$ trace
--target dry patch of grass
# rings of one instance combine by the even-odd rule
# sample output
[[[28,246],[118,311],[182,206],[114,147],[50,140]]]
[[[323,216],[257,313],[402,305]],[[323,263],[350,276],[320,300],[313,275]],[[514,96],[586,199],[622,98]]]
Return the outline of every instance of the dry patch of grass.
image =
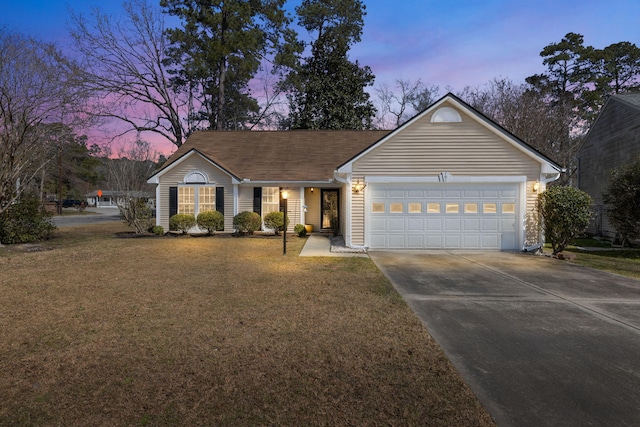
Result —
[[[126,239],[113,237],[123,226],[109,224],[66,228],[45,246],[54,250],[35,252],[12,252],[0,247],[0,425],[493,425],[491,420],[422,325],[370,260],[359,258],[301,258],[297,256],[305,240],[291,237],[286,258],[282,256],[282,241],[277,238],[152,238]]]

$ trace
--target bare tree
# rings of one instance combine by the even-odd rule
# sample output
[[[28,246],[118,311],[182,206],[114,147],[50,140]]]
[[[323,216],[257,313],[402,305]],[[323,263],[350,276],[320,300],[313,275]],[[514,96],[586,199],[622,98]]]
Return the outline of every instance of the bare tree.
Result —
[[[112,159],[108,162],[108,179],[110,186],[116,193],[117,202],[121,217],[126,224],[133,228],[136,234],[146,234],[151,224],[151,209],[148,203],[149,193],[154,189],[146,183],[147,178],[151,175],[156,166],[155,160],[158,156],[149,143],[138,138],[135,142],[119,150],[118,158]]]
[[[575,156],[583,135],[579,133],[570,133],[572,118],[571,107],[564,104],[550,102],[548,98],[529,84],[517,84],[506,78],[495,78],[483,87],[473,88],[467,87],[458,95],[465,101],[491,119],[545,155],[567,168],[568,173],[563,176],[564,181],[570,180],[575,168]]]
[[[179,147],[184,141],[190,129],[185,129],[184,119],[188,114],[189,102],[173,89],[165,67],[167,45],[163,17],[159,8],[152,7],[146,0],[130,0],[124,3],[125,19],[119,20],[94,10],[89,21],[80,15],[73,15],[74,28],[71,32],[76,47],[84,61],[81,83],[94,97],[88,113],[102,118],[113,119],[125,124],[126,128],[118,136],[131,132],[150,132],[161,135]]]
[[[424,110],[435,101],[439,92],[439,87],[435,85],[427,86],[419,79],[415,81],[407,79],[396,79],[392,88],[386,82],[374,89],[378,99],[377,109],[378,113],[376,120],[378,128],[398,127],[416,114]]]
[[[17,200],[22,192],[41,171],[51,159],[47,154],[51,145],[47,137],[46,124],[65,122],[72,116],[75,105],[81,101],[80,94],[71,83],[71,77],[74,71],[72,64],[66,60],[54,45],[35,40],[21,35],[0,30],[0,213],[4,212],[10,204]]]

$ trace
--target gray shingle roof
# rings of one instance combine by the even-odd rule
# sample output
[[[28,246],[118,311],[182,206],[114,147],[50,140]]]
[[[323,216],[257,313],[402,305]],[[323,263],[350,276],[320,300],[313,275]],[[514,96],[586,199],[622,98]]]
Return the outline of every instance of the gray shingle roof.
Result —
[[[636,92],[638,93],[627,93],[614,95],[614,98],[615,97],[628,103],[640,108],[640,92]]]

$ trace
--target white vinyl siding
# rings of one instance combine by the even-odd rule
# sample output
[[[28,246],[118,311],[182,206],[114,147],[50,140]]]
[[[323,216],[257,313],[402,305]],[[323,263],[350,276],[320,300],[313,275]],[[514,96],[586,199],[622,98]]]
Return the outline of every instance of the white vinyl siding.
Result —
[[[464,179],[465,176],[484,177],[484,181],[490,181],[491,177],[526,176],[527,185],[526,204],[518,204],[519,215],[523,215],[527,226],[526,240],[532,242],[537,241],[535,209],[537,195],[531,191],[533,184],[540,179],[541,163],[533,158],[519,147],[507,141],[506,137],[495,132],[458,108],[463,122],[453,123],[431,123],[431,114],[425,115],[352,163],[352,181],[359,179],[366,182],[369,177],[388,177],[401,180],[402,177],[429,177],[435,180],[442,172],[448,172],[451,177]],[[352,194],[351,209],[351,245],[365,245],[365,215],[364,194]],[[425,205],[423,211],[436,207]],[[444,213],[447,206],[443,205],[439,207]],[[365,189],[364,193],[369,193],[370,183]],[[458,209],[462,212],[465,206],[461,205]]]
[[[224,187],[225,198],[224,203],[224,226],[225,230],[233,230],[233,218],[234,214],[233,209],[234,205],[233,186],[230,175],[213,165],[198,154],[195,153],[190,155],[178,164],[172,165],[171,169],[167,170],[159,179],[158,190],[158,198],[156,202],[157,210],[157,224],[163,226],[167,231],[169,228],[169,188],[184,185],[184,180],[187,175],[195,170],[202,171],[206,173],[210,181],[214,183],[216,187]]]

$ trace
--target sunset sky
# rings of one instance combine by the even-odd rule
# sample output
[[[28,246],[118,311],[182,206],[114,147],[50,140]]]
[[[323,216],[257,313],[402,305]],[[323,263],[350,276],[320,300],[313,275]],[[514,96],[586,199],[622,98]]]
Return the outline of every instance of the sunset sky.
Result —
[[[351,58],[371,67],[376,77],[376,84],[391,83],[398,78],[422,79],[424,83],[458,91],[467,86],[480,86],[495,77],[507,77],[516,82],[523,82],[525,77],[545,71],[539,53],[546,44],[559,41],[568,32],[584,34],[585,44],[600,48],[616,42],[627,41],[640,45],[640,1],[636,0],[481,0],[366,0],[367,13],[362,42],[351,50]],[[87,15],[93,7],[99,7],[109,13],[119,14],[121,1],[115,0],[0,0],[0,27],[19,31],[39,38],[64,44],[67,39],[69,8]],[[287,2],[291,11],[301,0]]]

